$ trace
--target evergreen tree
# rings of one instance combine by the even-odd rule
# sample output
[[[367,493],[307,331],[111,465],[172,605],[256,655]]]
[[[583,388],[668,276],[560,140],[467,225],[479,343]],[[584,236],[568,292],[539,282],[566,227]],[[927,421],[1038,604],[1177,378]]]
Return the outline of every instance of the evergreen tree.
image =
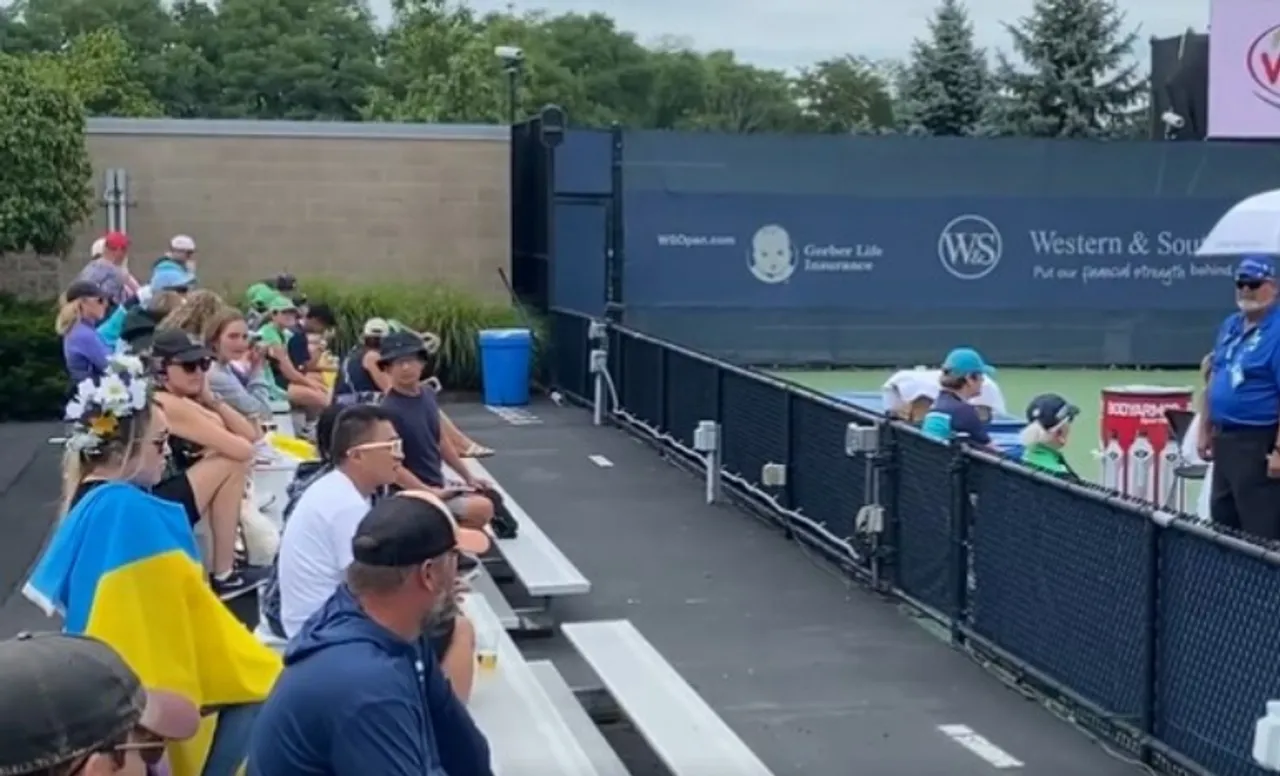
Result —
[[[989,109],[979,133],[1044,137],[1107,138],[1126,136],[1131,132],[1134,111],[1139,110],[1147,87],[1132,52],[1138,39],[1137,31],[1126,29],[1126,18],[1113,0],[1034,0],[1031,13],[1015,25],[1005,24],[1017,54],[1027,65],[1021,70],[1002,55],[995,77],[996,91],[988,102]]]
[[[910,59],[903,73],[899,97],[900,124],[910,133],[943,136],[972,135],[981,117],[989,79],[985,52],[976,46],[972,24],[962,0],[942,0],[929,23],[928,41],[915,40]]]

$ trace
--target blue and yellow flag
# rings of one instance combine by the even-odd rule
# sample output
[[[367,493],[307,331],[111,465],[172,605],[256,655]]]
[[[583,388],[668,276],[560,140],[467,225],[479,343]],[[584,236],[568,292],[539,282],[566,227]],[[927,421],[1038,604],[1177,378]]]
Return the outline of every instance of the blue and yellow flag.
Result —
[[[125,483],[108,483],[91,490],[60,522],[24,589],[25,595],[51,615],[62,614],[66,632],[93,635],[114,647],[138,674],[145,686],[182,693],[203,709],[263,701],[281,670],[280,658],[255,638],[210,591],[194,537],[182,508]],[[205,718],[199,734],[191,741],[169,748],[173,776],[200,776],[216,726],[216,714]]]

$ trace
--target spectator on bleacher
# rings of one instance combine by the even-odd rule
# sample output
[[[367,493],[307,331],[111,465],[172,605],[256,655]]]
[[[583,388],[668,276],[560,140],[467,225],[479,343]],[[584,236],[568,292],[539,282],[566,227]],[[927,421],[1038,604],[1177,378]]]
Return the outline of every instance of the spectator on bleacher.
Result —
[[[1068,440],[1072,424],[1079,414],[1079,409],[1057,394],[1043,394],[1032,399],[1026,410],[1027,425],[1020,434],[1020,440],[1023,446],[1022,462],[1031,467],[1070,481],[1078,482],[1082,480],[1068,463],[1063,452]]]
[[[65,365],[73,388],[85,379],[99,377],[104,373],[111,350],[96,330],[96,326],[106,314],[108,303],[106,295],[101,288],[87,281],[77,280],[71,284],[63,295],[55,322],[55,330],[61,336]]]
[[[901,370],[893,374],[882,386],[882,395],[884,410],[889,415],[914,424],[920,424],[941,391],[942,370],[917,367],[909,370]],[[985,377],[982,383],[979,393],[970,400],[977,410],[984,423],[989,422],[994,415],[1007,413],[1004,396],[995,378]]]
[[[165,292],[171,292],[179,297],[184,298],[194,279],[183,270],[174,270],[166,272],[154,273],[149,284],[139,287],[134,295],[122,305],[116,306],[98,327],[98,332],[113,350],[122,338],[125,327],[136,332],[140,320],[146,321],[149,325],[165,316],[156,314],[152,315],[147,314],[155,299]],[[177,309],[178,305],[174,304],[169,309]]]
[[[354,405],[343,409],[335,421],[328,447],[334,469],[307,486],[299,499],[282,534],[277,564],[281,598],[281,622],[287,637],[295,636],[309,616],[320,608],[341,582],[343,573],[351,561],[350,542],[356,527],[372,505],[372,497],[379,488],[394,483],[403,456],[400,439],[388,413],[376,405]]]
[[[241,517],[241,503],[255,456],[255,443],[260,436],[260,429],[228,404],[218,399],[210,389],[206,374],[213,360],[210,350],[178,329],[157,332],[150,352],[157,369],[156,403],[165,412],[171,432],[168,440],[169,452],[164,478],[154,488],[152,493],[181,505],[193,527],[204,519],[211,537],[211,583],[216,593],[225,600],[253,591],[265,581],[266,570],[237,560],[234,548]]]
[[[443,500],[462,525],[471,528],[484,528],[493,518],[495,500],[488,495],[493,489],[491,484],[473,477],[463,462],[449,437],[442,432],[441,414],[434,391],[422,385],[421,378],[429,357],[423,339],[410,332],[398,332],[383,338],[378,365],[390,377],[389,387],[381,403],[393,416],[396,428],[403,441],[404,457],[397,484],[406,490],[429,490]],[[446,482],[442,464],[447,464],[463,481],[460,486]]]
[[[328,305],[321,303],[313,306],[299,307],[301,321],[292,337],[288,339],[286,347],[289,357],[296,369],[305,374],[317,374],[325,371],[322,361],[325,351],[319,344],[329,340],[337,326],[336,316]]]
[[[277,296],[267,304],[268,318],[258,332],[268,366],[267,370],[277,388],[277,395],[288,400],[291,406],[304,411],[317,414],[329,404],[328,392],[322,382],[299,371],[288,355],[288,342],[294,335],[298,322],[298,311],[296,305],[287,297]]]
[[[202,734],[183,746],[169,747],[174,776],[197,776],[208,761],[211,773],[232,773],[232,764],[243,760],[248,725],[280,670],[278,658],[255,639],[211,591],[187,517],[179,506],[147,492],[164,474],[169,435],[165,414],[155,407],[145,369],[139,358],[115,355],[104,378],[82,388],[68,404],[66,415],[71,424],[63,466],[63,512],[24,588],[24,595],[50,615],[61,614],[66,632],[95,636],[113,646],[147,685],[181,693],[199,707],[212,710]]]
[[[981,446],[992,446],[992,441],[982,418],[972,403],[973,398],[980,395],[985,379],[995,373],[978,352],[970,348],[958,348],[951,351],[943,362],[939,394],[924,418],[920,429],[928,436],[945,442],[963,434],[969,442]]]
[[[191,739],[200,727],[199,711],[190,700],[176,693],[144,689],[137,675],[108,644],[93,638],[47,633],[25,634],[0,643],[0,774],[57,776],[144,776],[163,764],[167,743]]]
[[[364,324],[362,342],[353,348],[342,361],[334,388],[335,396],[352,395],[360,396],[372,393],[384,393],[391,389],[391,378],[380,364],[381,354],[381,341],[394,330],[391,322],[378,318],[371,318]],[[459,429],[441,409],[440,414],[441,434],[450,441],[461,458],[482,458],[494,455],[494,450],[475,442]],[[422,384],[437,393],[441,390],[441,382],[431,375]],[[429,357],[432,351],[440,345],[437,337],[433,348],[431,343],[424,341]],[[403,326],[394,327],[406,331]]]
[[[119,334],[119,341],[132,353],[140,355],[148,352],[160,321],[184,304],[186,295],[176,290],[166,290],[153,294],[148,286],[139,290],[138,304],[129,306],[123,318]]]
[[[482,535],[458,530],[445,507],[429,494],[402,494],[381,500],[359,523],[351,543],[352,560],[343,583],[288,646],[284,671],[261,710],[253,731],[248,776],[275,776],[279,774],[325,774],[329,776],[371,776],[375,774],[492,776],[488,744],[423,642],[424,624],[443,598],[454,596],[459,551],[479,552]]]
[[[171,239],[168,251],[153,262],[153,272],[166,265],[181,269],[190,274],[195,275],[195,260],[196,246],[193,239],[186,235],[176,235]]]
[[[1225,320],[1218,333],[1212,355],[1211,376],[1206,398],[1210,425],[1200,427],[1198,447],[1202,458],[1215,462],[1210,497],[1213,522],[1267,539],[1280,539],[1280,317],[1276,308],[1276,273],[1272,258],[1264,256],[1245,257],[1237,268],[1235,284],[1238,311]]]
[[[182,305],[168,314],[158,325],[160,330],[171,329],[180,330],[194,337],[200,338],[209,320],[218,315],[227,305],[217,293],[206,289],[197,289],[188,292]]]
[[[213,394],[248,418],[260,423],[271,420],[272,385],[266,375],[263,350],[250,342],[250,335],[244,316],[234,308],[225,306],[205,323],[202,339],[213,355],[208,374],[209,386]],[[241,363],[246,369],[236,368]]]
[[[382,393],[389,385],[389,381],[378,364],[382,339],[390,333],[389,323],[381,318],[371,318],[364,323],[360,342],[352,348],[342,360],[334,390],[335,395]]]
[[[322,412],[316,423],[316,446],[318,461],[300,461],[286,490],[286,503],[282,512],[282,525],[286,526],[302,496],[311,485],[334,469],[332,450],[333,431],[338,417],[345,407],[338,405],[331,405]],[[288,636],[282,623],[278,552],[272,565],[266,582],[259,592],[262,623],[268,633],[278,639],[287,640]]]
[[[281,295],[269,283],[261,282],[253,284],[246,289],[244,303],[246,314],[246,319],[251,331],[257,331],[265,321],[269,303]]]
[[[111,305],[122,305],[129,298],[135,294],[139,285],[129,272],[126,266],[129,240],[125,234],[114,230],[103,237],[103,252],[101,257],[92,259],[79,273],[77,280],[86,281],[95,285],[102,289]]]

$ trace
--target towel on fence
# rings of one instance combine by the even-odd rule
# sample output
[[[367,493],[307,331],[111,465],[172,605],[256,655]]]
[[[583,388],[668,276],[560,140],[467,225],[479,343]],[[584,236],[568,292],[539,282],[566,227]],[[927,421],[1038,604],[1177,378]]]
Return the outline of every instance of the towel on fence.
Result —
[[[1197,447],[1198,437],[1203,418],[1201,413],[1196,413],[1186,433],[1182,438],[1180,454],[1183,460],[1188,463],[1199,464],[1206,463],[1199,454]],[[1195,511],[1196,516],[1204,520],[1212,520],[1211,513],[1210,498],[1214,466],[1212,462],[1207,462],[1208,464],[1201,486],[1200,492]]]
[[[67,632],[95,636],[115,648],[148,686],[178,692],[204,709],[263,701],[282,668],[278,656],[257,641],[208,588],[194,538],[182,508],[125,483],[107,483],[88,493],[60,522],[24,589],[24,594],[49,614],[61,613]],[[210,714],[193,740],[170,746],[172,776],[198,776],[202,770],[218,717]]]

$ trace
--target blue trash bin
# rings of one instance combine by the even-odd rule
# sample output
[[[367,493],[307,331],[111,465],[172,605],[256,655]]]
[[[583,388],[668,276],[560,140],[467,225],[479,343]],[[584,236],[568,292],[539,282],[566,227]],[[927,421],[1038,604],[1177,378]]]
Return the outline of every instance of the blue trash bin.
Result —
[[[480,331],[479,336],[483,397],[485,404],[491,406],[526,406],[529,402],[529,385],[532,354],[532,337],[529,329],[496,329]]]

